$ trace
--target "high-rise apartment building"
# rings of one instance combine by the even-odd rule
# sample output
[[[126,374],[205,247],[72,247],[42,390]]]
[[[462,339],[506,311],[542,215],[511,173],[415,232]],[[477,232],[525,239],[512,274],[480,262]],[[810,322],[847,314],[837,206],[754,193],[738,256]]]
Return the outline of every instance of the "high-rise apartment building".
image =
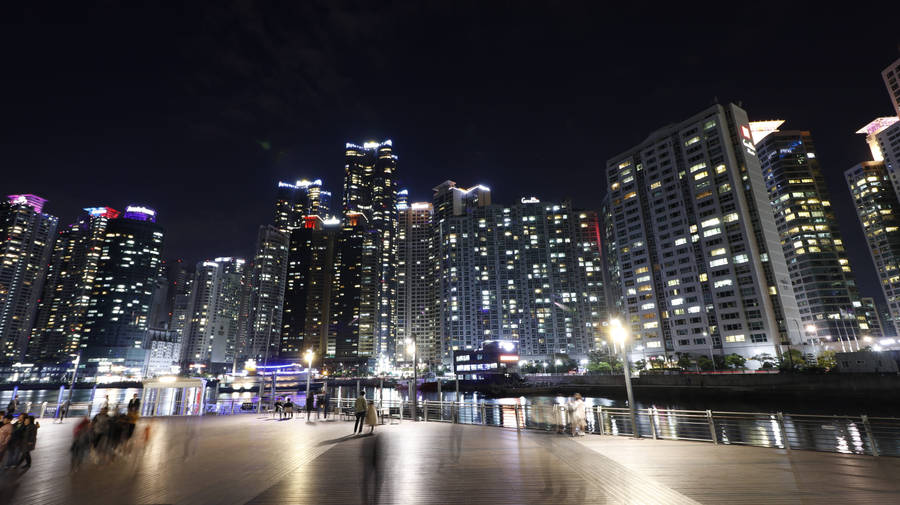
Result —
[[[882,71],[882,76],[886,87],[889,93],[896,115],[900,117],[900,60],[899,58]]]
[[[336,357],[362,357],[373,358],[393,355],[396,333],[394,317],[396,310],[396,274],[397,192],[396,169],[397,157],[393,154],[392,141],[366,142],[362,146],[347,143],[345,153],[345,169],[343,203],[343,226],[338,239],[335,262],[335,281],[340,288],[333,300],[332,321]]]
[[[302,361],[305,351],[312,350],[318,358],[334,355],[334,341],[330,332],[332,289],[334,278],[335,246],[339,229],[332,225],[326,226],[320,215],[307,216],[306,226],[291,232],[285,288],[284,314],[282,321],[280,354],[282,358]]]
[[[266,362],[277,357],[280,346],[280,339],[288,258],[290,235],[271,225],[264,225],[259,228],[256,251],[252,267],[250,290],[250,316],[249,331],[242,357],[255,359],[259,362]]]
[[[127,207],[123,215],[107,222],[97,264],[97,276],[91,287],[91,291],[84,329],[84,355],[81,362],[99,365],[104,362],[123,367],[126,374],[139,375],[144,367],[146,356],[146,340],[154,288],[160,272],[163,231],[156,221],[156,211],[143,206],[133,205]]]
[[[616,260],[624,302],[623,325],[629,329],[632,348],[642,347],[642,355],[673,358],[676,352],[701,355],[737,353],[746,357],[778,353],[781,343],[801,343],[800,317],[746,112],[733,104],[712,106],[690,118],[652,133],[644,142],[608,160],[609,215],[614,233],[606,239],[616,243]]]
[[[33,325],[36,307],[51,254],[58,218],[42,212],[46,200],[36,195],[9,195],[7,201],[0,203],[0,290],[0,361],[18,361],[25,350]]]
[[[865,324],[861,328],[861,332],[863,340],[867,336],[874,338],[880,338],[887,335],[884,331],[876,302],[874,298],[868,297],[864,297],[860,299],[860,307],[857,311],[865,317]]]
[[[607,316],[603,281],[598,219],[596,213],[572,210],[567,203],[543,203],[534,198],[523,198],[520,204],[505,206],[481,204],[451,206],[453,193],[465,193],[443,184],[435,189],[435,209],[444,208],[444,216],[436,225],[439,266],[438,275],[439,319],[443,361],[448,364],[454,350],[478,349],[485,340],[518,340],[519,355],[527,359],[548,359],[557,354],[567,354],[572,357],[583,357],[594,347],[597,332]]]
[[[109,207],[94,207],[85,209],[76,221],[58,233],[49,265],[27,354],[29,360],[45,362],[54,361],[68,361],[79,348],[94,282],[98,279],[98,266],[107,227],[110,220],[118,218],[121,213]]]
[[[438,318],[439,308],[436,285],[436,275],[438,269],[436,247],[432,228],[433,222],[433,207],[431,203],[419,202],[409,204],[405,201],[398,203],[399,225],[397,237],[397,341],[395,361],[411,362],[413,358],[408,352],[404,344],[408,339],[416,345],[419,362],[439,364],[441,360],[439,327]]]
[[[812,137],[808,131],[774,131],[756,144],[758,154],[790,276],[802,321],[800,325],[806,339],[844,340],[849,341],[860,338],[861,325],[866,326],[865,315],[855,313],[860,304],[858,291],[850,266]]]
[[[879,279],[888,307],[892,324],[896,327],[900,321],[900,202],[884,162],[880,161],[862,162],[846,171],[845,176]]]
[[[190,312],[191,316],[185,329],[182,341],[182,360],[187,364],[203,364],[220,369],[225,365],[231,365],[235,357],[236,348],[243,319],[241,315],[241,301],[246,281],[245,260],[231,257],[221,257],[211,261],[204,261],[197,264],[191,290]]]

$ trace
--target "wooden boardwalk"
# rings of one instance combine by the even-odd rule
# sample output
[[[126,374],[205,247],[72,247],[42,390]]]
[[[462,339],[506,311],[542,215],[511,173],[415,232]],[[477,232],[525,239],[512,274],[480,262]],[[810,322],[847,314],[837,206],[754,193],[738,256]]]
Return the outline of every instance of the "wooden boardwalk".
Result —
[[[47,504],[199,504],[313,504],[317,505],[371,503],[422,504],[641,504],[794,503],[900,503],[900,459],[850,456],[808,452],[594,436],[573,439],[548,433],[526,432],[489,427],[410,422],[377,428],[375,436],[351,437],[352,423],[335,421],[307,424],[304,420],[277,421],[252,415],[198,419],[174,418],[153,420],[149,446],[136,448],[132,454],[106,464],[91,463],[72,475],[69,471],[68,449],[73,425],[42,425],[32,469],[27,472],[8,470],[0,473],[0,504]]]

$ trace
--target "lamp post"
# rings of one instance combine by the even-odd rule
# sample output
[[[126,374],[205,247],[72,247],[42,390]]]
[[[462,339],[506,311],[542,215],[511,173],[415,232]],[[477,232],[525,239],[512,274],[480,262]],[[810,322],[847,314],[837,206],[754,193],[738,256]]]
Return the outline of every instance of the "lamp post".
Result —
[[[313,360],[314,354],[312,349],[308,349],[305,354],[306,360],[308,364],[307,375],[306,398],[309,398],[311,385],[311,378],[312,368],[311,368]],[[274,375],[273,378],[274,381]]]
[[[556,359],[554,362],[554,373],[555,375],[558,374],[558,366],[562,364],[562,362],[560,359]]]
[[[65,410],[61,413],[60,418],[60,422],[62,422],[62,418],[66,415],[68,409],[71,404],[73,390],[77,375],[78,367],[80,363],[81,355],[81,351],[79,348],[79,351],[74,362],[73,369],[73,373],[70,385],[66,402]],[[89,412],[92,408],[89,406]]]
[[[409,388],[410,404],[412,411],[411,417],[415,422],[416,418],[417,406],[417,348],[415,341],[407,337],[406,342],[407,352],[412,354],[413,358],[413,379],[411,387]]]
[[[639,431],[636,422],[636,417],[630,373],[630,365],[628,356],[625,347],[625,343],[627,336],[627,332],[618,319],[611,320],[611,334],[613,339],[621,346],[623,358],[623,369],[625,380],[629,411],[633,429],[633,438],[639,438]]]

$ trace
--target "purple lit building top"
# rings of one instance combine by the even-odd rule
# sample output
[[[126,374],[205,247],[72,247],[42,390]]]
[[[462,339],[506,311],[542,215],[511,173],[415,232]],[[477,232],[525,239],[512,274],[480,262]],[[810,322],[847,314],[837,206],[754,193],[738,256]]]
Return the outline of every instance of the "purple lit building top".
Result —
[[[21,204],[27,205],[33,208],[36,213],[41,213],[43,206],[48,200],[33,194],[22,194],[20,195],[8,195],[9,202],[14,205]]]
[[[148,207],[137,205],[128,205],[124,213],[123,218],[139,221],[147,221],[155,223],[156,221],[156,211]]]

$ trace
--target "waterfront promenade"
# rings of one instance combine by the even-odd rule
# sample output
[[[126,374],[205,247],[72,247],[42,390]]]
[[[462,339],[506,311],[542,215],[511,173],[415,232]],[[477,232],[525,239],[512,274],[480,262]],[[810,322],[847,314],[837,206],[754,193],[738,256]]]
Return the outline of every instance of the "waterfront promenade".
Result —
[[[137,446],[131,455],[102,466],[91,462],[74,474],[69,474],[69,446],[74,419],[61,426],[43,422],[29,472],[10,470],[0,473],[0,504],[279,504],[353,504],[370,502],[378,481],[378,503],[415,504],[559,504],[588,502],[597,504],[838,503],[894,503],[900,501],[900,459],[720,445],[591,435],[574,439],[553,434],[491,427],[405,421],[376,428],[375,436],[349,437],[354,423],[335,421],[307,424],[304,420],[278,421],[265,416],[245,415],[201,418],[162,418],[151,421],[151,438],[146,447]]]

